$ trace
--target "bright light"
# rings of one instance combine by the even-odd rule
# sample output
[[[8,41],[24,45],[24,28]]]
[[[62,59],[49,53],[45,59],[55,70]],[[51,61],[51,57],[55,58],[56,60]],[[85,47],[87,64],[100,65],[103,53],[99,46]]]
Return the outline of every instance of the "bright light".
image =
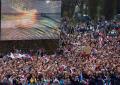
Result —
[[[83,16],[88,16],[85,14],[83,14]]]
[[[17,27],[28,28],[32,28],[32,27],[36,22],[37,18],[36,20],[36,16],[37,10],[31,10],[27,11],[24,11],[23,14],[18,16],[17,23]]]
[[[47,0],[46,3],[49,4],[50,2],[50,0]]]

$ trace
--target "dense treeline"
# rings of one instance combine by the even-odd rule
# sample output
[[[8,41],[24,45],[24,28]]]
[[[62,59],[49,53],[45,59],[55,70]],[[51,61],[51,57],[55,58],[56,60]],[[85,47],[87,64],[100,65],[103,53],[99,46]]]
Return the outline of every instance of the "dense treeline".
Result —
[[[62,16],[69,16],[69,17],[73,16],[75,7],[77,5],[79,5],[81,14],[83,11],[88,11],[84,13],[86,13],[92,17],[92,18],[96,19],[101,16],[102,16],[102,15],[106,17],[106,19],[110,19],[113,18],[114,15],[118,13],[120,13],[119,11],[120,9],[120,3],[119,3],[120,1],[118,0],[62,0]],[[87,10],[83,10],[84,6],[83,8],[83,4],[88,4],[86,5],[88,8]]]

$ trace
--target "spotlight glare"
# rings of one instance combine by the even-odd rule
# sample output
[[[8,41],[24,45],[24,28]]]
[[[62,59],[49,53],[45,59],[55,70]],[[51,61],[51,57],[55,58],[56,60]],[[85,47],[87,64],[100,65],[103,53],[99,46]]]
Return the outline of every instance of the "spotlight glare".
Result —
[[[50,0],[47,0],[46,3],[49,4],[50,2]]]

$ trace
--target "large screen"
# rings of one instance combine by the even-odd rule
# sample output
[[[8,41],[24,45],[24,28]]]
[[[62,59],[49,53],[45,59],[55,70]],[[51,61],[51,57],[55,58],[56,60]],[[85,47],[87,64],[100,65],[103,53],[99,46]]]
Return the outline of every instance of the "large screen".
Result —
[[[60,32],[59,27],[61,15],[61,1],[59,0],[1,0],[2,4],[1,2],[1,40],[25,40],[42,39],[58,39],[59,37]]]

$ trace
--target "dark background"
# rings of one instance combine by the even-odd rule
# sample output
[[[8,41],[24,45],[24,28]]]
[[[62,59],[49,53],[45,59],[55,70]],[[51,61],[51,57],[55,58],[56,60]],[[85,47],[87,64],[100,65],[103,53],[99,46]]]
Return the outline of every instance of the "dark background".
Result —
[[[120,14],[120,0],[62,0],[62,16],[67,16],[72,17],[74,13],[74,9],[76,5],[79,5],[81,10],[81,13],[85,13],[92,17],[94,19],[96,19],[100,16],[105,16],[108,20],[113,18],[115,16],[113,15]],[[86,5],[87,8],[85,9],[84,10],[83,5]]]

